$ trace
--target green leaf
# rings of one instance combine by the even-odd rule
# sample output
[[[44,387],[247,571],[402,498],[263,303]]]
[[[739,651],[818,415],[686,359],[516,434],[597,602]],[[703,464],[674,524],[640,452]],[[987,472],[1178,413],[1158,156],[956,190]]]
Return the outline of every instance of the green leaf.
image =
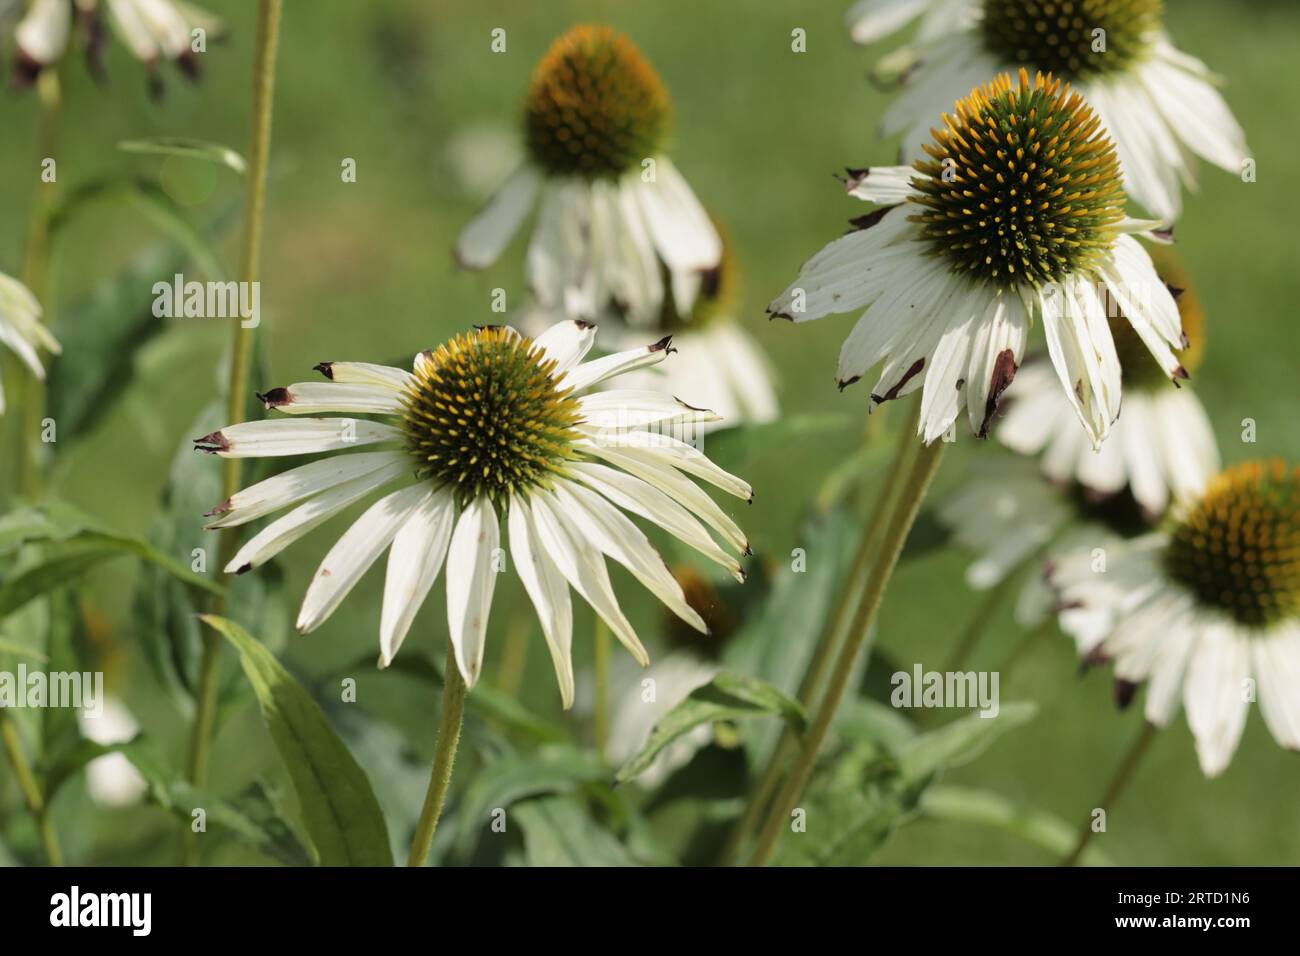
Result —
[[[479,837],[490,826],[492,811],[506,808],[519,801],[540,795],[569,792],[586,783],[606,782],[608,778],[606,767],[594,754],[567,746],[544,746],[535,752],[505,755],[488,764],[474,776],[458,806],[457,853],[466,859],[472,853]],[[478,687],[470,695],[478,693]]]
[[[0,636],[0,654],[9,654],[41,662],[47,662],[49,657],[16,641],[12,641]]]
[[[203,622],[217,630],[238,650],[243,670],[258,699],[262,715],[292,781],[299,800],[306,829],[324,866],[392,866],[393,860],[385,821],[368,778],[326,719],[318,705],[262,644],[236,623],[213,615],[202,615]]]
[[[623,783],[638,776],[650,767],[660,752],[671,743],[698,727],[722,721],[764,716],[778,716],[801,731],[806,716],[800,704],[775,687],[753,678],[723,672],[705,685],[695,690],[656,724],[642,750],[617,773],[616,782]]]
[[[246,172],[247,164],[243,156],[230,147],[195,139],[180,137],[152,137],[118,142],[118,148],[126,152],[144,154],[176,156],[207,161],[224,166],[241,175]]]
[[[1015,802],[997,793],[980,789],[945,785],[928,788],[920,802],[920,810],[925,817],[943,822],[984,826],[1003,831],[1045,851],[1055,860],[1063,858],[1074,848],[1078,829],[1052,813]],[[1108,866],[1113,864],[1100,847],[1094,844],[1086,849],[1082,861],[1089,865]]]
[[[798,810],[804,813],[805,832],[788,834],[780,843],[775,862],[781,865],[862,866],[887,841],[897,827],[916,816],[923,796],[945,770],[974,760],[1003,732],[1022,725],[1034,717],[1035,706],[1028,703],[1003,704],[997,718],[963,717],[926,734],[908,737],[876,718],[837,725],[837,733],[865,729],[866,735],[853,741],[819,765]]]
[[[1037,706],[1029,701],[1002,704],[996,717],[982,717],[977,714],[965,716],[907,742],[899,751],[899,761],[903,778],[909,782],[920,782],[945,769],[967,764],[979,756],[999,737],[1007,731],[1026,724],[1033,719],[1037,711]]]
[[[73,582],[78,577],[104,561],[120,556],[135,556],[159,568],[178,581],[215,593],[222,593],[223,589],[209,579],[190,570],[188,566],[163,553],[143,539],[86,528],[63,540],[55,540],[41,546],[38,553],[19,570],[10,573],[0,585],[0,618],[9,615],[36,597]]]
[[[195,790],[186,783],[175,783],[163,800],[156,800],[162,807],[184,823],[191,823],[193,810],[200,807],[204,810],[208,825],[217,827],[239,843],[289,866],[313,866],[314,862],[310,849],[306,847],[282,815],[265,788],[257,782],[235,797],[224,797],[210,792]]]
[[[611,834],[592,820],[582,805],[572,799],[561,797],[545,797],[520,803],[514,809],[513,816],[523,833],[525,846],[525,860],[528,866],[555,867],[560,866],[605,867],[635,866],[636,862],[625,847]]]

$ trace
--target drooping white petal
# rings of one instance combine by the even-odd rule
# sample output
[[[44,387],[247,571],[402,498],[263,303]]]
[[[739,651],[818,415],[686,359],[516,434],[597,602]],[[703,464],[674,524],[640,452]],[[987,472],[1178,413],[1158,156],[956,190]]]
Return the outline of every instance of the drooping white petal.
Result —
[[[1284,626],[1279,632],[1256,636],[1250,643],[1253,665],[1252,670],[1259,683],[1259,701],[1262,714],[1273,736],[1281,746],[1293,751],[1300,750],[1300,630]]]
[[[392,441],[400,441],[403,436],[401,430],[387,424],[347,418],[312,418],[308,419],[277,419],[240,423],[229,426],[195,441],[197,449],[226,458],[278,457],[321,453]]]
[[[739,562],[720,547],[704,527],[689,511],[658,488],[637,477],[594,462],[575,462],[569,466],[578,478],[622,508],[655,524],[727,569],[739,581],[744,581],[744,576]]]
[[[531,506],[525,496],[516,496],[511,502],[508,518],[511,551],[516,570],[537,613],[555,670],[564,710],[571,709],[574,700],[575,683],[572,659],[572,604],[566,579],[539,541]]]
[[[1189,725],[1196,740],[1196,747],[1202,770],[1209,777],[1216,776],[1226,768],[1236,748],[1245,725],[1250,695],[1249,685],[1251,657],[1248,637],[1226,622],[1216,622],[1204,626],[1191,660],[1184,690],[1184,704]]]
[[[208,513],[218,517],[205,527],[212,529],[239,526],[296,503],[320,492],[356,478],[371,474],[386,467],[399,475],[403,469],[396,466],[409,466],[409,459],[402,451],[380,451],[332,456],[284,471],[240,491]]]
[[[68,0],[34,0],[27,13],[14,29],[14,36],[18,49],[30,60],[42,66],[50,65],[60,58],[66,48],[70,30],[72,5]]]
[[[1158,55],[1138,66],[1138,74],[1152,101],[1166,121],[1168,126],[1188,148],[1207,161],[1230,172],[1239,172],[1242,163],[1248,154],[1244,133],[1218,90],[1203,78]]]
[[[483,269],[495,262],[516,233],[535,201],[541,181],[541,174],[535,167],[525,164],[511,175],[489,201],[482,211],[463,229],[456,243],[455,254],[460,266],[469,269]]]
[[[555,483],[554,494],[566,518],[600,551],[621,564],[676,615],[703,634],[709,630],[699,614],[687,604],[681,586],[671,574],[658,552],[640,530],[603,497],[583,486],[564,481]]]
[[[629,174],[637,178],[642,211],[651,236],[661,258],[671,271],[712,269],[722,258],[722,243],[716,229],[688,184],[668,158],[661,155],[655,158],[655,176],[652,182],[640,181],[640,172]],[[688,314],[693,302],[678,302],[680,314]]]
[[[747,501],[753,498],[752,487],[742,479],[723,470],[697,449],[669,435],[641,431],[619,432],[608,442],[597,441],[598,444],[612,444],[621,452],[632,457],[669,465],[694,476],[722,490]]]
[[[428,493],[425,486],[417,484],[393,492],[377,501],[360,516],[338,540],[326,555],[315,574],[305,594],[296,625],[301,633],[310,633],[328,618],[364,574],[390,544],[399,530],[412,518],[417,506]]]
[[[481,495],[468,504],[457,521],[449,546],[446,568],[448,625],[457,665],[467,685],[472,687],[479,677],[483,659],[488,618],[499,565],[499,523],[495,510],[486,496]]]
[[[582,431],[590,433],[624,430],[718,421],[722,418],[710,409],[697,408],[658,392],[638,389],[614,389],[585,396],[578,401],[583,413]]]
[[[395,461],[367,474],[351,479],[322,492],[268,525],[242,546],[224,570],[228,573],[240,573],[258,567],[342,509],[398,477],[409,469],[409,462]]]
[[[851,37],[855,43],[866,44],[900,30],[926,10],[930,0],[857,0],[846,13],[845,21],[850,30]]]
[[[648,655],[620,608],[608,576],[608,572],[600,552],[582,537],[580,531],[567,520],[563,508],[550,493],[540,492],[531,496],[532,527],[542,548],[563,576],[609,626],[614,634],[643,667],[648,663]]]
[[[598,309],[596,276],[590,239],[592,226],[591,195],[589,187],[583,182],[567,180],[547,185],[544,189],[537,222],[526,254],[525,271],[529,287],[543,307],[561,309],[571,317],[592,318]]]
[[[708,494],[674,468],[658,459],[650,459],[632,454],[630,449],[605,446],[588,442],[578,442],[579,448],[605,460],[658,489],[702,520],[734,548],[741,553],[748,552],[748,543],[745,535],[735,523]]]
[[[389,666],[404,640],[417,613],[435,582],[446,556],[456,515],[453,495],[446,489],[430,489],[415,505],[393,539],[387,566],[380,626],[380,668]]]

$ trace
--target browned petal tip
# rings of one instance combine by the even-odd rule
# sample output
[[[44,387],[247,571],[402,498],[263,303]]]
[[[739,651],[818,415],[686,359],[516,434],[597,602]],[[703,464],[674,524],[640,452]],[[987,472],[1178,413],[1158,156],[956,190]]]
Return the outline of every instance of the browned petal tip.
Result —
[[[1173,298],[1176,301],[1184,294],[1186,290],[1166,283],[1166,287]]]
[[[1172,242],[1174,235],[1174,230],[1172,226],[1165,228],[1152,230],[1152,235],[1162,240],[1168,241]]]
[[[852,218],[848,221],[854,227],[854,231],[862,231],[870,228],[878,224],[893,208],[892,206],[884,206],[864,215]]]
[[[837,380],[837,389],[842,392],[846,388],[861,380],[861,376],[854,376],[843,380]]]
[[[328,361],[319,363],[313,367],[313,370],[320,372],[324,377],[332,381],[333,379],[333,362]]]
[[[255,393],[256,397],[263,402],[264,406],[268,410],[286,405],[292,403],[293,399],[291,394],[287,388],[281,387],[269,390],[264,393]]]
[[[231,510],[232,506],[230,497],[226,499],[209,511],[205,513],[204,517],[211,517],[226,513]]]
[[[1018,369],[1013,350],[1007,349],[997,355],[991,376],[984,417],[977,435],[982,439],[987,438],[992,420],[998,409],[1002,394],[1012,382]]]
[[[844,186],[847,192],[851,192],[859,186],[867,177],[870,173],[871,167],[854,168],[850,167],[845,167],[845,177],[836,177]]]
[[[1186,369],[1180,365],[1173,370],[1173,378],[1180,380],[1189,380],[1190,376]]]
[[[592,329],[596,328],[595,323],[582,319],[575,319],[574,322],[578,329],[583,330]]]
[[[1115,681],[1114,691],[1116,703],[1120,710],[1126,709],[1132,702],[1136,694],[1139,685],[1133,682],[1118,678]]]
[[[778,318],[793,322],[793,316],[786,312],[782,311],[775,311],[769,306],[766,310],[769,320]]]
[[[195,440],[195,449],[211,454],[226,451],[230,448],[230,443],[222,431],[218,430]]]
[[[251,563],[245,563],[235,570],[234,574],[238,576],[244,574],[252,569]]]
[[[650,346],[648,350],[652,353],[664,351],[670,354],[678,350],[671,348],[672,336],[668,335]]]

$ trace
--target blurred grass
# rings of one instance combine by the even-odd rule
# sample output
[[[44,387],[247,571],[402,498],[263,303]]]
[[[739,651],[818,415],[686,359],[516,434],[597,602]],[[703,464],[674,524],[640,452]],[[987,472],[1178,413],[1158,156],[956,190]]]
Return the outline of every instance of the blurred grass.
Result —
[[[747,286],[741,318],[779,363],[786,413],[865,412],[867,391],[833,388],[835,354],[854,317],[832,317],[802,328],[766,321],[761,308],[860,207],[830,177],[844,166],[893,163],[895,144],[876,141],[873,129],[886,99],[865,82],[865,71],[881,51],[853,48],[840,21],[848,2],[662,0],[652,3],[503,0],[362,3],[289,1],[284,17],[263,275],[264,337],[274,385],[303,379],[321,359],[396,361],[471,324],[500,319],[489,310],[490,289],[501,285],[522,305],[521,244],[485,275],[456,274],[448,250],[483,198],[453,160],[465,129],[513,130],[531,67],[555,36],[575,21],[602,20],[629,32],[658,68],[677,100],[673,158],[734,238]],[[1209,316],[1210,348],[1194,386],[1209,408],[1227,462],[1267,453],[1300,459],[1294,304],[1300,297],[1291,212],[1299,169],[1295,105],[1300,99],[1300,4],[1180,0],[1170,4],[1169,28],[1179,46],[1218,69],[1259,164],[1257,184],[1201,166],[1202,191],[1189,199],[1177,240]],[[1234,763],[1219,781],[1201,778],[1182,718],[1159,740],[1101,841],[1116,861],[1135,864],[1283,864],[1300,862],[1300,763],[1277,747],[1254,712]],[[145,531],[172,452],[213,393],[228,329],[224,323],[177,319],[118,412],[59,464],[59,492],[127,530]],[[253,3],[212,3],[230,21],[230,41],[211,47],[197,87],[169,72],[167,97],[158,104],[145,97],[142,71],[117,48],[110,50],[111,85],[100,90],[72,63],[65,150],[58,169],[64,189],[109,170],[154,169],[158,161],[117,152],[119,140],[162,134],[191,136],[245,148]],[[1004,699],[1034,698],[1042,715],[953,780],[995,789],[1075,820],[1092,804],[1136,728],[1137,713],[1116,714],[1103,672],[1079,680],[1069,642],[1055,636],[1003,688]],[[962,583],[963,557],[949,552],[905,565],[883,609],[879,645],[895,662],[938,667],[974,600]],[[757,491],[754,507],[735,510],[761,552],[789,555],[817,479],[856,446],[856,425],[749,456],[742,467]],[[71,230],[58,258],[58,296],[65,301],[89,288],[153,235],[128,213],[104,209],[90,214]],[[6,91],[0,100],[5,132],[0,148],[0,270],[17,273],[32,173],[33,98]],[[321,675],[375,649],[382,572],[373,572],[328,624],[310,638],[294,638],[286,657],[302,672]],[[1042,857],[996,834],[924,823],[904,829],[878,860],[896,864],[1037,863]],[[426,754],[432,748],[433,702],[389,676],[365,676],[361,701],[394,718]],[[237,777],[276,773],[274,755],[254,714],[245,711],[223,728],[213,765]],[[129,654],[116,679],[147,727],[179,755],[184,731],[136,654]],[[84,597],[130,650],[129,567],[97,573]],[[289,551],[292,603],[342,524],[336,521]],[[525,698],[539,709],[557,708],[552,676],[538,640],[531,649]],[[205,198],[196,216],[239,194],[239,182],[224,170],[186,181]],[[432,650],[443,638],[443,610],[437,590],[413,630],[410,646]],[[504,625],[520,594],[506,586],[498,596],[487,668],[499,660]],[[965,456],[984,452],[963,436],[940,477],[939,493],[960,481]],[[974,664],[993,667],[1018,636],[1005,620]],[[507,29],[508,52],[490,53],[490,30]],[[807,30],[808,53],[791,53],[790,31]],[[1258,423],[1258,446],[1240,441],[1245,418]],[[340,182],[343,159],[357,162],[357,183]],[[575,646],[581,659],[590,646],[581,616]]]

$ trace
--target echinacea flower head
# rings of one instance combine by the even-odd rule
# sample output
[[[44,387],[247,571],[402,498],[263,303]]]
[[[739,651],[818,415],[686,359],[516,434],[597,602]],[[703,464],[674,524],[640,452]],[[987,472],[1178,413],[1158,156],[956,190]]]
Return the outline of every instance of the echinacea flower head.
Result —
[[[923,388],[919,430],[927,444],[944,434],[965,404],[973,432],[985,437],[1002,396],[1022,363],[1031,321],[1041,317],[1049,353],[1064,392],[1094,447],[1102,442],[1120,411],[1121,373],[1107,314],[1120,312],[1170,380],[1187,376],[1173,350],[1183,345],[1177,306],[1134,234],[1155,238],[1157,223],[1126,218],[1113,145],[1086,103],[1061,80],[1020,71],[1017,82],[1004,75],[972,91],[933,134],[929,157],[911,166],[850,170],[849,193],[885,207],[853,221],[854,229],[809,259],[788,289],[768,306],[769,314],[800,322],[868,306],[841,349],[837,379],[842,390],[883,360],[883,372],[871,395],[873,406]]]
[[[1174,386],[1131,325],[1120,314],[1108,318],[1125,389],[1123,413],[1100,448],[1095,448],[1074,424],[1074,413],[1046,362],[1028,361],[1006,394],[1007,410],[995,429],[998,440],[1023,455],[1040,454],[1044,474],[1059,484],[1077,484],[1089,497],[1104,498],[1128,491],[1154,524],[1171,503],[1201,494],[1207,481],[1220,470],[1220,459],[1209,416],[1191,388]],[[1190,374],[1197,370],[1205,351],[1205,319],[1197,296],[1176,260],[1159,250],[1154,257],[1162,278],[1174,289],[1184,336],[1184,346],[1175,352],[1181,367]]]
[[[41,321],[42,310],[34,296],[23,284],[0,272],[0,344],[12,351],[38,380],[45,380],[45,370],[40,357],[41,348],[57,356],[61,351],[60,345]],[[5,410],[3,387],[0,383],[0,414]]]
[[[531,157],[542,170],[554,176],[577,175],[589,178],[615,178],[639,168],[643,158],[656,155],[663,146],[671,123],[671,102],[658,74],[628,37],[616,33],[610,28],[579,26],[560,38],[535,68],[525,107],[525,139]]]
[[[1182,698],[1204,773],[1212,777],[1227,767],[1243,731],[1249,704],[1257,695],[1265,722],[1279,744],[1300,751],[1300,470],[1278,460],[1235,465],[1212,480],[1200,498],[1178,509],[1168,529],[1109,549],[1103,574],[1088,551],[1057,562],[1050,578],[1061,599],[1061,627],[1076,637],[1089,634],[1091,643],[1080,642],[1080,650],[1090,661],[1113,660],[1122,704],[1130,700],[1138,684],[1149,682],[1145,706],[1146,718],[1159,727],[1168,723]]]
[[[198,76],[199,64],[193,50],[193,30],[202,27],[213,39],[222,31],[222,23],[210,14],[179,0],[33,0],[24,16],[13,29],[16,45],[16,74],[19,84],[29,84],[41,71],[57,62],[66,52],[74,27],[83,33],[86,59],[94,72],[100,73],[105,23],[135,58],[146,65],[152,74],[160,61],[173,61],[191,78]]]
[[[620,563],[668,608],[699,631],[707,628],[646,536],[623,512],[630,512],[667,531],[743,580],[738,555],[749,551],[744,533],[692,476],[748,501],[752,490],[670,431],[717,416],[658,393],[625,389],[582,394],[622,373],[664,361],[672,351],[669,340],[584,362],[597,330],[589,323],[569,319],[531,340],[508,328],[482,327],[416,357],[412,371],[361,363],[329,362],[316,366],[327,381],[295,384],[259,395],[267,407],[296,417],[231,425],[196,441],[197,449],[232,458],[329,454],[242,490],[210,512],[212,529],[237,526],[292,507],[245,543],[225,569],[239,574],[261,565],[333,515],[377,491],[388,489],[343,535],[325,557],[306,593],[296,626],[306,634],[324,622],[383,551],[389,550],[380,627],[381,667],[390,664],[438,575],[445,569],[449,634],[460,672],[471,687],[481,671],[489,611],[498,573],[507,570],[499,523],[507,522],[511,563],[538,613],[566,708],[573,700],[571,588],[584,598],[642,665],[648,657],[611,588],[605,557]],[[316,417],[334,413],[371,415],[375,418]]]
[[[1204,64],[1176,49],[1163,30],[1163,0],[860,0],[847,15],[855,41],[866,43],[896,31],[918,16],[924,20],[917,42],[888,56],[876,71],[877,79],[902,82],[903,90],[881,123],[884,136],[905,132],[904,154],[917,155],[928,137],[928,117],[971,86],[999,72],[1020,68],[1054,74],[1082,94],[1115,141],[1126,193],[1155,216],[1171,222],[1181,211],[1181,186],[1194,187],[1193,154],[1230,172],[1240,172],[1247,153],[1243,134]]]
[[[611,308],[641,327],[654,323],[666,295],[672,295],[681,313],[690,311],[699,285],[698,274],[716,266],[722,254],[719,236],[693,192],[664,151],[672,119],[671,101],[658,75],[631,41],[609,27],[576,26],[558,39],[536,67],[524,105],[523,135],[527,158],[458,237],[454,255],[463,268],[482,270],[496,261],[537,203],[540,207],[528,248],[524,270],[531,290],[542,308],[562,310],[568,317],[592,319]]]

